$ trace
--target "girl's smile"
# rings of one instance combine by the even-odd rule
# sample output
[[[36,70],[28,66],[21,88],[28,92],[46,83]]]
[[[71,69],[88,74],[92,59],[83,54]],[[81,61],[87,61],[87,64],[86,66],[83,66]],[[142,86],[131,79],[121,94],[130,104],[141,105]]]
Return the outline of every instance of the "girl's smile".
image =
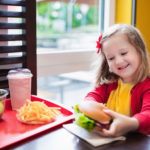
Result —
[[[117,68],[120,70],[124,70],[130,65],[128,64],[124,66]]]
[[[124,82],[128,83],[133,81],[134,78],[136,78],[137,72],[140,65],[140,58],[138,53],[137,52],[137,51],[129,42],[126,35],[118,34],[119,35],[114,35],[109,39],[103,43],[103,51],[107,60],[109,67],[110,71],[114,73],[120,77],[123,81]]]

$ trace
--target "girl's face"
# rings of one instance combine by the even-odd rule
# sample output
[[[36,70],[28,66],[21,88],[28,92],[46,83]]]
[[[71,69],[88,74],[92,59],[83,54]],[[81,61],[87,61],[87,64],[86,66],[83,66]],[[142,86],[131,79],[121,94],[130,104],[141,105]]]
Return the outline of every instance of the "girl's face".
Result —
[[[103,43],[103,51],[105,56],[107,60],[110,71],[119,76],[123,81],[123,82],[128,83],[132,82],[136,77],[138,68],[139,68],[140,64],[140,58],[138,53],[136,49],[129,43],[126,35],[119,34],[121,35],[114,35],[109,39]]]

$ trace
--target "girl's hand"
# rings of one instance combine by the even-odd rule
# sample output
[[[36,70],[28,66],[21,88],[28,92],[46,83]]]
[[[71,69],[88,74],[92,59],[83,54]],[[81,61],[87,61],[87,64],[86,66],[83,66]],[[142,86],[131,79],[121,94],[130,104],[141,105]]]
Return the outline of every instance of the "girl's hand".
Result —
[[[135,131],[138,128],[139,124],[138,120],[135,118],[131,118],[124,115],[120,114],[108,109],[105,109],[104,112],[105,112],[109,115],[113,117],[111,118],[114,118],[112,124],[111,124],[109,129],[102,129],[102,132],[100,134],[104,136],[120,136],[125,134],[131,131]]]

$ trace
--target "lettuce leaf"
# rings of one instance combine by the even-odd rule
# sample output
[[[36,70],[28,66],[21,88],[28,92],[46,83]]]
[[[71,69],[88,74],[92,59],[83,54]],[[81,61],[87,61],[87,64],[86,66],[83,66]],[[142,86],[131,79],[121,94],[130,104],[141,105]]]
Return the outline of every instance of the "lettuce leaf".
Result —
[[[74,109],[75,113],[75,119],[74,123],[84,128],[89,131],[92,131],[96,125],[95,126],[95,121],[90,119],[87,117],[82,113],[80,111],[78,107],[78,105],[75,105]]]
[[[79,109],[79,108],[77,103],[74,107],[74,109],[75,113],[81,113]]]

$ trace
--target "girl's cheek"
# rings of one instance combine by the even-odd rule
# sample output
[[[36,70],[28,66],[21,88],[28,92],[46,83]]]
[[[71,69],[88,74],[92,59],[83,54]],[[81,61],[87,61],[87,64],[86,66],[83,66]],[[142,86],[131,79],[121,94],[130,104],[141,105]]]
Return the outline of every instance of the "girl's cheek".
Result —
[[[113,66],[114,65],[110,62],[111,63],[108,63],[109,68],[112,68]]]
[[[113,72],[115,70],[115,66],[113,64],[109,64],[109,68],[110,72]]]

